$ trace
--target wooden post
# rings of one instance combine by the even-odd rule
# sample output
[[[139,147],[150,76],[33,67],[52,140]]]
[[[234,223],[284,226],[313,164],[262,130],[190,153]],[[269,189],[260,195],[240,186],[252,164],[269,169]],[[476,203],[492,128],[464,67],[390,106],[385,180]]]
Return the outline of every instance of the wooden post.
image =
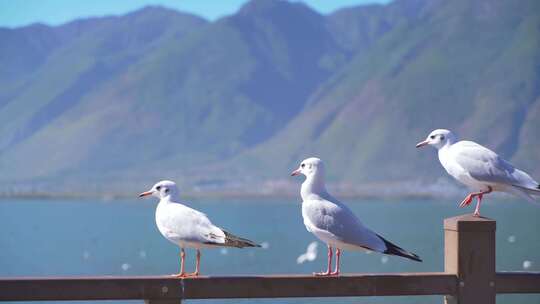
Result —
[[[444,223],[445,237],[445,272],[448,273],[456,274],[458,278],[458,287],[457,296],[445,296],[445,303],[450,304],[473,304],[477,303],[488,304],[495,304],[496,298],[496,290],[495,281],[496,277],[495,266],[495,238],[496,222],[491,219],[469,215],[464,215],[451,218],[445,219]]]

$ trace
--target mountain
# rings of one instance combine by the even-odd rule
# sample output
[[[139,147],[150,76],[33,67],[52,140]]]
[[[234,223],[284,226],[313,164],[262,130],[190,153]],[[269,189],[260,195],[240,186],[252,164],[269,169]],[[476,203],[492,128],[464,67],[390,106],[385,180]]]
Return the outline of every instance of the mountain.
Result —
[[[388,183],[402,190],[413,182],[435,182],[444,174],[432,150],[417,151],[413,146],[434,128],[450,128],[463,137],[483,143],[540,179],[540,139],[536,134],[540,124],[540,6],[536,1],[397,0],[389,4],[345,8],[328,15],[319,14],[302,3],[277,0],[252,0],[231,16],[210,22],[195,16],[157,7],[148,7],[123,16],[79,20],[56,27],[37,25],[13,29],[0,29],[0,39],[10,42],[0,49],[0,132],[0,167],[6,190],[14,187],[49,192],[51,185],[62,185],[64,193],[86,191],[126,192],[151,183],[160,178],[174,178],[187,190],[202,189],[259,192],[262,185],[288,185],[287,174],[302,158],[316,154],[328,162],[330,182],[350,188]]]
[[[273,165],[262,165],[280,172],[295,165],[299,159],[312,154],[319,155],[332,164],[331,176],[333,180],[373,181],[392,180],[406,180],[412,178],[435,178],[442,173],[433,151],[416,151],[413,144],[425,137],[432,129],[444,127],[456,131],[460,136],[481,142],[536,176],[540,176],[538,136],[532,134],[540,120],[537,110],[540,93],[540,6],[535,2],[482,1],[473,3],[467,1],[416,1],[420,6],[413,10],[413,14],[403,14],[402,19],[336,74],[335,78],[324,84],[323,94],[319,94],[287,127],[266,143],[247,153],[246,159],[270,159]],[[384,8],[389,12],[404,11],[411,2],[397,1]],[[238,166],[245,160],[240,158]]]

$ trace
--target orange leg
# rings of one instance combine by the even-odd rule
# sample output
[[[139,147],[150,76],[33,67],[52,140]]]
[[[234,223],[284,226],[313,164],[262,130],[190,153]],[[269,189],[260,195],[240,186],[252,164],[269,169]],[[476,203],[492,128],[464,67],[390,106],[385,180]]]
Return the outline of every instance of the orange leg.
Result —
[[[475,216],[480,216],[480,205],[484,194],[491,193],[493,189],[492,188],[491,186],[488,186],[488,190],[484,191],[477,192],[471,193],[460,203],[459,207],[464,207],[470,205],[474,197],[477,197],[477,204],[475,210],[476,211],[472,214]]]
[[[176,277],[181,278],[186,276],[185,271],[185,252],[183,248],[181,248],[180,259],[180,273],[174,275],[172,275]]]
[[[338,248],[336,248],[336,263],[334,272],[331,273],[331,275],[339,275],[340,273],[340,262],[341,250]]]
[[[475,194],[476,193],[472,193],[468,195],[467,195],[465,199],[460,203],[459,207],[462,208],[469,205],[472,201],[473,197]]]
[[[328,246],[328,259],[327,270],[326,272],[314,273],[315,276],[327,276],[331,275],[331,268],[333,252],[332,253],[332,248],[330,245],[326,245]]]
[[[483,199],[483,194],[481,194],[477,196],[477,204],[475,210],[473,214],[473,216],[478,217],[480,216],[480,208],[482,197]]]
[[[479,217],[480,215],[480,207],[483,196],[485,194],[492,192],[492,187],[488,186],[488,190],[483,192],[477,196],[477,204],[475,210],[473,214],[473,216]]]
[[[193,277],[197,277],[199,275],[200,271],[200,260],[201,254],[199,249],[197,249],[196,261],[196,265],[195,272],[188,274],[185,276]]]

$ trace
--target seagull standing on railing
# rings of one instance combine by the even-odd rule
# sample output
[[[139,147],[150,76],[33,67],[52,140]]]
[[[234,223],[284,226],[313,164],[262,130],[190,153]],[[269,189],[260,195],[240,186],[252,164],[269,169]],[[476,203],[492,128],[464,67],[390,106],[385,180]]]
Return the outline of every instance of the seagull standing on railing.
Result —
[[[174,276],[181,277],[198,276],[200,271],[200,248],[223,247],[234,247],[238,248],[249,247],[259,247],[261,246],[249,240],[238,237],[212,224],[205,214],[179,203],[179,190],[174,182],[165,180],[157,183],[149,191],[141,193],[138,197],[142,197],[151,195],[159,198],[160,200],[156,210],[156,223],[159,230],[164,237],[181,248],[180,259],[180,273]],[[184,263],[185,259],[185,252],[184,248],[192,248],[197,250],[195,273],[185,273]]]
[[[511,193],[531,201],[535,201],[532,195],[540,195],[540,184],[523,171],[515,168],[508,162],[489,149],[471,141],[457,141],[456,137],[451,131],[444,129],[438,129],[431,132],[426,139],[415,146],[418,148],[427,145],[435,147],[438,151],[438,155],[440,162],[447,172],[458,181],[467,186],[473,191],[461,202],[460,207],[464,207],[470,204],[475,196],[477,199],[477,204],[474,212],[474,216],[480,216],[480,207],[483,195],[495,191]]]
[[[301,162],[299,168],[291,173],[292,177],[303,173],[306,178],[301,187],[302,207],[302,214],[306,229],[328,245],[328,262],[326,272],[313,274],[322,276],[339,275],[341,250],[368,250],[391,255],[395,255],[421,262],[420,258],[415,254],[398,247],[364,226],[348,207],[331,196],[325,188],[324,171],[324,164],[319,158],[308,158]],[[334,271],[331,270],[332,266],[333,248],[336,252],[336,263]]]

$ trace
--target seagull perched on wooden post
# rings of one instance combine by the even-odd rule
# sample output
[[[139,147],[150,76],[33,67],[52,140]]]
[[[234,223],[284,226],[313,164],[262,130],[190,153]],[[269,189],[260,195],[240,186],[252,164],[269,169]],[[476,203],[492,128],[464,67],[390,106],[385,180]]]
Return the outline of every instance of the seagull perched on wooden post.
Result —
[[[395,255],[421,262],[420,258],[415,254],[407,251],[390,242],[363,225],[350,209],[328,193],[325,187],[324,172],[324,164],[320,159],[312,157],[302,161],[298,169],[292,172],[292,176],[303,174],[306,178],[301,187],[302,207],[302,215],[306,229],[328,245],[328,256],[327,271],[313,274],[322,276],[339,275],[341,250],[368,250],[391,255]],[[331,270],[333,253],[333,247],[336,251],[336,265],[334,271]]]
[[[475,196],[477,199],[477,203],[473,216],[480,216],[480,207],[483,195],[496,191],[510,193],[524,198],[530,201],[534,201],[533,195],[540,195],[540,184],[526,173],[518,169],[489,149],[472,141],[457,141],[456,137],[451,131],[444,129],[438,129],[431,132],[424,141],[420,142],[416,145],[417,148],[428,145],[438,149],[438,155],[440,162],[449,175],[468,187],[473,191],[461,202],[460,207],[464,207],[470,204]]]
[[[159,230],[164,237],[181,248],[180,257],[180,273],[174,276],[179,277],[198,276],[200,272],[200,248],[225,247],[234,247],[238,248],[249,247],[259,247],[261,246],[249,240],[238,237],[212,224],[205,214],[184,205],[179,202],[179,192],[175,182],[165,180],[157,183],[148,191],[141,193],[139,197],[149,196],[151,195],[160,199],[159,203],[156,209],[156,223]],[[185,273],[185,248],[193,248],[197,250],[195,273]]]

